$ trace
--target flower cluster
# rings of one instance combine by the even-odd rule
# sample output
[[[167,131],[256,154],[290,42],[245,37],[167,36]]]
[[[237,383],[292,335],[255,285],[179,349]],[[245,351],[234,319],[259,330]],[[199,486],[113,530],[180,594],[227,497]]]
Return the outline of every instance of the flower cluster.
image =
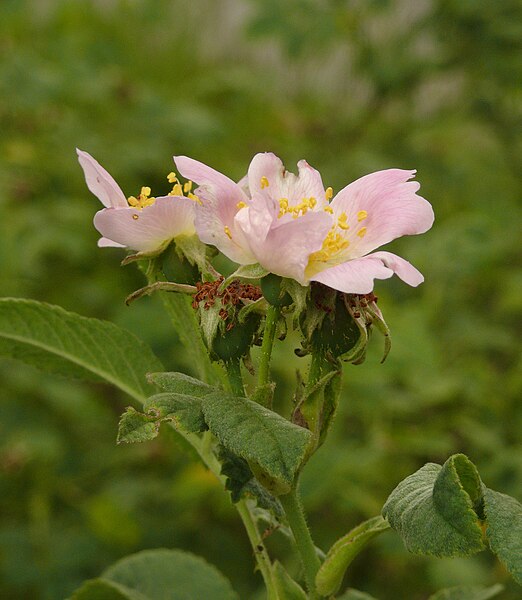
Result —
[[[84,170],[88,187],[106,206],[95,215],[94,224],[102,236],[98,245],[126,247],[145,253],[159,253],[175,238],[197,235],[202,242],[216,247],[231,260],[241,265],[259,264],[267,271],[307,286],[314,280],[341,292],[366,295],[372,291],[375,279],[386,279],[395,274],[412,287],[424,281],[421,273],[407,261],[387,251],[372,251],[400,236],[424,233],[432,226],[434,218],[431,204],[417,194],[419,183],[411,181],[416,171],[396,169],[383,170],[365,176],[346,186],[334,196],[332,188],[325,188],[320,173],[303,160],[299,162],[297,175],[286,170],[280,159],[271,153],[258,153],[251,162],[246,176],[238,183],[200,162],[184,156],[173,157],[177,170],[188,181],[183,186],[173,172],[167,177],[173,188],[169,195],[153,198],[149,187],[143,187],[138,197],[126,198],[117,183],[88,153],[78,150],[79,161]],[[198,186],[192,193],[192,181]]]

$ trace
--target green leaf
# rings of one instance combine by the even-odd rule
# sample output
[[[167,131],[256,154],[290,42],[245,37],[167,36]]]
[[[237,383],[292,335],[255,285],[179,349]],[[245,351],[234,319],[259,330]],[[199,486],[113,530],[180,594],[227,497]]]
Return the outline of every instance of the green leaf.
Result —
[[[256,263],[257,264],[243,265],[241,266],[234,272],[226,278],[222,285],[223,288],[229,285],[233,281],[239,279],[256,280],[261,279],[266,276],[269,272],[264,268],[260,265]]]
[[[486,588],[482,586],[459,586],[441,590],[430,596],[428,600],[489,600],[504,590],[503,585],[497,584],[493,586]]]
[[[409,552],[439,556],[464,556],[476,553],[484,548],[483,536],[478,517],[474,509],[480,503],[479,492],[479,479],[474,466],[464,455],[454,455],[447,460],[443,467],[430,462],[400,483],[390,495],[383,509],[383,515],[401,536]]]
[[[256,464],[271,477],[285,485],[290,485],[302,461],[311,435],[309,431],[291,423],[276,413],[250,400],[218,392],[206,396],[201,400],[206,423],[212,432],[226,448],[247,460]]]
[[[307,600],[308,596],[297,582],[293,580],[278,560],[274,564],[273,574],[275,587],[278,595],[278,600]]]
[[[147,374],[147,378],[151,383],[156,385],[164,391],[176,393],[200,398],[217,389],[199,380],[182,373],[176,372],[160,372],[158,373],[151,373]]]
[[[155,417],[138,412],[132,407],[127,407],[126,411],[120,419],[118,428],[117,443],[131,443],[147,441],[155,438],[158,434],[160,421]]]
[[[373,597],[366,593],[357,590],[352,588],[346,590],[342,595],[337,597],[337,600],[377,600]]]
[[[180,427],[189,432],[201,432],[207,429],[201,406],[201,400],[199,397],[166,392],[152,396],[145,402],[144,407],[145,412],[149,415],[154,415],[159,422],[164,421],[173,421],[176,427]]]
[[[497,556],[518,583],[522,585],[522,505],[515,499],[507,495],[485,488],[484,493],[484,506],[487,523],[486,535],[491,549]]]
[[[70,600],[143,600],[143,595],[121,587],[119,584],[101,579],[88,580],[71,596]]]
[[[316,576],[316,583],[318,592],[322,595],[328,596],[336,593],[341,585],[347,568],[369,541],[379,534],[389,529],[389,524],[380,516],[378,516],[363,522],[333,544],[328,553]]]
[[[0,300],[0,356],[17,359],[48,372],[84,379],[107,381],[141,402],[151,391],[145,377],[145,372],[161,370],[161,365],[148,346],[129,332],[111,323],[80,316],[58,307],[30,300],[5,298]]]
[[[214,600],[240,600],[227,579],[215,568],[199,557],[179,550],[160,549],[143,551],[125,558],[106,570],[100,578],[87,582],[72,596],[70,600],[160,600],[200,600],[208,598]]]

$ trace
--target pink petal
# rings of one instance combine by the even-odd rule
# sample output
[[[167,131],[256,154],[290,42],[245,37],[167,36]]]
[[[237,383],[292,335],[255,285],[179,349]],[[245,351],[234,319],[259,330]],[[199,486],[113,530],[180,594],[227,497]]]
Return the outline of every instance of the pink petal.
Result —
[[[267,195],[278,202],[282,197],[288,199],[290,206],[298,204],[304,199],[312,197],[316,199],[318,208],[322,208],[326,204],[325,191],[320,174],[304,160],[299,161],[298,166],[299,172],[297,176],[286,170],[281,160],[272,153],[258,153],[251,161],[248,172],[249,187],[252,196],[257,193],[261,193]]]
[[[123,248],[126,246],[125,245],[115,242],[107,238],[103,237],[100,237],[98,241],[98,247],[110,247]]]
[[[245,232],[251,248],[259,264],[271,272],[284,277],[292,278],[305,286],[308,282],[304,272],[308,263],[310,254],[321,249],[325,237],[332,225],[331,216],[326,213],[312,211],[296,219],[269,230],[264,238],[255,235],[256,223],[251,223],[250,227]],[[245,212],[250,209],[244,209]]]
[[[311,280],[320,282],[332,288],[346,293],[363,294],[370,293],[373,289],[373,283],[374,279],[387,279],[393,275],[393,270],[384,266],[380,259],[371,255],[365,257],[354,259],[333,267],[324,270],[312,277]]]
[[[389,169],[367,175],[355,181],[340,191],[332,201],[331,205],[336,217],[344,212],[347,216],[346,222],[349,226],[350,254],[353,258],[362,256],[400,236],[424,233],[433,225],[434,215],[430,203],[415,193],[420,187],[418,182],[408,181],[414,176],[415,171]],[[356,235],[364,226],[363,237]]]
[[[224,202],[225,198],[229,201],[230,205],[235,207],[239,202],[248,200],[245,195],[240,186],[223,174],[200,162],[185,156],[176,156],[174,161],[178,170],[183,177],[194,182],[200,186],[207,186],[213,188],[217,197]],[[237,207],[234,211],[237,212]]]
[[[160,248],[174,238],[180,235],[195,235],[194,222],[195,202],[183,197],[168,196],[156,198],[155,204],[140,210],[131,207],[121,208],[111,208],[103,209],[94,216],[94,225],[104,238],[132,249],[143,252],[152,252]]]
[[[234,201],[230,202],[229,197],[217,193],[214,188],[198,188],[198,193],[202,204],[196,203],[195,227],[200,240],[204,243],[216,246],[226,256],[238,264],[252,264],[257,261],[250,251],[249,245],[241,228],[236,225],[235,217],[239,210]]]
[[[127,200],[119,186],[109,173],[89,154],[76,148],[79,162],[84,172],[87,185],[89,189],[106,207],[119,208],[123,208],[128,206]]]
[[[412,287],[416,287],[424,281],[423,275],[410,263],[401,257],[386,251],[379,251],[368,255],[368,258],[377,258],[383,261],[385,266],[392,270],[399,278]]]

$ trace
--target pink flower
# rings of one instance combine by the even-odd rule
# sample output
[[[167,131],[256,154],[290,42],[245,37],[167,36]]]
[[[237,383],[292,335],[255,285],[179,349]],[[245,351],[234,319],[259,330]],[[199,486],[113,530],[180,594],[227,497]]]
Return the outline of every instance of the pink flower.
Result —
[[[299,172],[297,176],[286,171],[280,159],[271,153],[256,154],[251,162],[246,179],[237,184],[225,176],[202,164],[186,157],[176,157],[175,162],[182,175],[193,180],[200,186],[197,191],[202,203],[196,207],[196,229],[201,240],[214,245],[230,258],[241,264],[257,263],[273,273],[294,279],[303,285],[315,280],[342,292],[364,294],[372,292],[374,279],[386,279],[396,274],[409,285],[418,286],[423,280],[421,273],[407,261],[389,252],[370,252],[400,236],[424,233],[432,226],[434,217],[431,205],[416,193],[420,184],[409,181],[416,171],[392,169],[376,172],[361,178],[342,189],[330,202],[333,194],[330,187],[325,190],[319,173],[304,161],[298,163]]]
[[[179,236],[188,236],[195,235],[194,219],[195,215],[195,200],[183,196],[183,191],[172,173],[168,180],[175,184],[173,190],[174,194],[155,198],[150,196],[150,188],[143,187],[137,198],[132,196],[127,199],[119,186],[109,173],[89,154],[77,149],[78,158],[84,172],[88,189],[106,206],[95,214],[94,221],[95,228],[103,235],[98,242],[98,246],[126,247],[144,253],[154,253],[166,247],[171,240]]]

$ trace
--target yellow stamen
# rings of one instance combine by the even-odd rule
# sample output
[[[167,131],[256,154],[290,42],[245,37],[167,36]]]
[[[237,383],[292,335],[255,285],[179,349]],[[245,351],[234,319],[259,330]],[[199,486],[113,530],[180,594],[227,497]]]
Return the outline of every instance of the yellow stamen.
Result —
[[[183,195],[183,191],[182,187],[180,183],[175,183],[169,195],[176,196],[181,196]]]
[[[170,172],[167,176],[167,179],[169,183],[176,183],[177,181],[177,177],[175,173],[174,172]]]
[[[241,209],[247,207],[247,204],[243,201],[239,201],[241,202],[237,203],[236,207],[239,209]]]
[[[200,198],[196,195],[192,193],[188,193],[187,196],[190,199],[202,205],[202,202]]]
[[[350,228],[348,224],[346,223],[347,219],[347,213],[343,212],[339,215],[337,225],[340,229],[344,230],[348,230]]]
[[[224,230],[225,233],[229,239],[232,239],[232,235],[231,234],[230,229],[227,225],[226,227],[225,225]]]
[[[330,206],[326,206],[325,208],[324,206],[324,211],[330,214],[333,214],[333,210]]]
[[[130,206],[134,206],[135,207],[139,205],[139,202],[137,198],[133,196],[129,196],[127,200]]]
[[[192,181],[188,181],[184,184],[183,189],[184,193],[187,193],[191,191],[192,189],[193,183]]]
[[[141,197],[147,198],[150,196],[151,192],[151,188],[147,186],[143,186],[141,189],[140,194]]]
[[[357,235],[361,238],[362,238],[366,235],[367,229],[366,227],[362,227],[357,233]]]
[[[362,210],[358,212],[357,215],[358,222],[360,222],[365,219],[366,219],[368,215],[367,212],[368,211]]]
[[[350,246],[349,241],[344,238],[341,234],[335,232],[334,226],[327,235],[323,243],[321,250],[311,254],[309,260],[311,262],[315,261],[326,262]]]
[[[262,176],[261,179],[261,189],[263,189],[269,186],[269,182],[266,176]]]
[[[333,191],[332,187],[328,187],[325,191],[325,197],[328,202],[333,196]]]

